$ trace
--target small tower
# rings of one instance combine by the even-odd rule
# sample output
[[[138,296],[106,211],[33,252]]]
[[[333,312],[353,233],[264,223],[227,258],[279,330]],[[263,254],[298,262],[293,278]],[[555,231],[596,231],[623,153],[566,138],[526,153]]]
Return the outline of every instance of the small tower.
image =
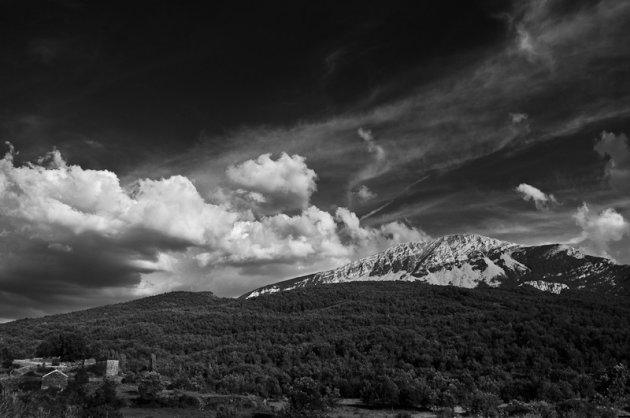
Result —
[[[123,372],[124,372],[126,367],[126,363],[127,359],[126,358],[126,354],[122,353],[119,356],[119,369]]]
[[[149,371],[157,372],[157,364],[156,355],[153,353],[151,353],[150,358]]]

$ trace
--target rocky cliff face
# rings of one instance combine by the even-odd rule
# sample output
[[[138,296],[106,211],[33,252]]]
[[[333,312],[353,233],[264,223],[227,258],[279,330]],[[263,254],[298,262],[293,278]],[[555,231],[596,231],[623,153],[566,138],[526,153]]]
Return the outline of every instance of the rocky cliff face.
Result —
[[[472,234],[447,236],[428,242],[398,244],[381,253],[361,259],[338,268],[269,285],[255,290],[242,297],[250,298],[265,294],[318,285],[354,281],[419,281],[436,285],[449,285],[472,288],[480,285],[513,287],[522,286],[531,286],[544,291],[559,293],[565,289],[593,291],[621,295],[630,295],[630,266],[619,265],[608,259],[586,255],[575,249],[564,245],[525,246]]]

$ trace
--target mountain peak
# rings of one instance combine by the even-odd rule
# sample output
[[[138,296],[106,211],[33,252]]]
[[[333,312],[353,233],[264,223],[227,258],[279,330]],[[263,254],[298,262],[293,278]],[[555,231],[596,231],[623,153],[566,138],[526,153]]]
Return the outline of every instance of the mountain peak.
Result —
[[[440,237],[436,241],[452,246],[461,245],[468,246],[475,246],[487,248],[497,248],[516,245],[516,244],[509,242],[496,239],[487,236],[471,233],[469,234],[453,234]]]
[[[366,258],[378,256],[398,256],[412,254],[425,253],[427,256],[432,253],[436,256],[448,257],[457,259],[461,256],[467,256],[471,253],[476,252],[486,253],[492,250],[517,246],[517,244],[492,238],[477,234],[452,234],[428,241],[398,243],[380,253]],[[361,259],[353,263],[361,263],[366,259]]]
[[[439,246],[448,246],[452,248],[465,251],[477,249],[487,251],[496,248],[502,248],[515,246],[516,244],[507,241],[503,241],[483,235],[475,234],[454,234],[452,235],[446,235],[435,240]]]

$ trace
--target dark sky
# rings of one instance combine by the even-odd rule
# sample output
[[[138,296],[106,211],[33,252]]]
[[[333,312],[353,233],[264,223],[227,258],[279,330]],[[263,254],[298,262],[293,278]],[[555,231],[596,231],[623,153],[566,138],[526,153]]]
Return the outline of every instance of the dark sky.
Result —
[[[186,151],[202,137],[219,135],[244,126],[290,126],[300,121],[321,119],[352,110],[365,109],[405,94],[400,87],[374,94],[376,89],[401,78],[418,85],[436,79],[435,67],[466,64],[458,54],[483,50],[502,41],[506,24],[497,17],[501,9],[488,3],[448,2],[314,2],[308,1],[274,2],[214,2],[201,8],[179,2],[147,1],[120,2],[38,1],[4,1],[0,33],[3,43],[1,82],[2,96],[2,135],[12,139],[27,157],[47,151],[52,142],[72,161],[125,171],[141,162],[148,152],[164,155]],[[108,147],[98,155],[84,140],[98,141]]]
[[[630,262],[630,143],[630,53],[628,49],[630,4],[622,0],[580,1],[330,1],[208,2],[201,7],[184,2],[152,1],[116,2],[4,0],[0,4],[0,134],[7,154],[0,163],[0,320],[71,310],[174,289],[211,290],[220,295],[236,296],[263,284],[330,267],[378,251],[396,242],[427,239],[449,233],[474,232],[526,244],[561,242],[626,263]]]

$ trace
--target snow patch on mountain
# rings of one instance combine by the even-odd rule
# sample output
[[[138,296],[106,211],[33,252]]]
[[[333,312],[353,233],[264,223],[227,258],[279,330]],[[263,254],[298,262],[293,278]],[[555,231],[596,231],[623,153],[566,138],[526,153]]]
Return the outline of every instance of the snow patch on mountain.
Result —
[[[500,258],[507,269],[518,270],[522,271],[524,272],[529,270],[529,268],[521,263],[512,258],[511,253],[507,252],[501,254]]]
[[[484,262],[485,260],[487,266],[483,272],[482,271],[482,276],[489,285],[496,277],[503,276],[506,274],[503,268],[500,267],[487,257],[484,257]]]
[[[483,275],[478,271],[474,270],[472,266],[468,263],[465,263],[460,266],[449,269],[439,270],[428,274],[420,279],[420,281],[430,284],[437,285],[452,285],[457,287],[472,288],[477,287],[480,282],[485,281]]]
[[[583,259],[585,255],[578,249],[569,246],[564,244],[557,245],[548,252],[548,256],[551,257],[555,256],[559,254],[565,254],[571,257],[578,259]]]
[[[550,282],[539,280],[535,281],[528,281],[523,283],[522,285],[528,285],[540,290],[556,294],[560,294],[564,290],[569,288],[569,286],[563,283],[558,283]]]

